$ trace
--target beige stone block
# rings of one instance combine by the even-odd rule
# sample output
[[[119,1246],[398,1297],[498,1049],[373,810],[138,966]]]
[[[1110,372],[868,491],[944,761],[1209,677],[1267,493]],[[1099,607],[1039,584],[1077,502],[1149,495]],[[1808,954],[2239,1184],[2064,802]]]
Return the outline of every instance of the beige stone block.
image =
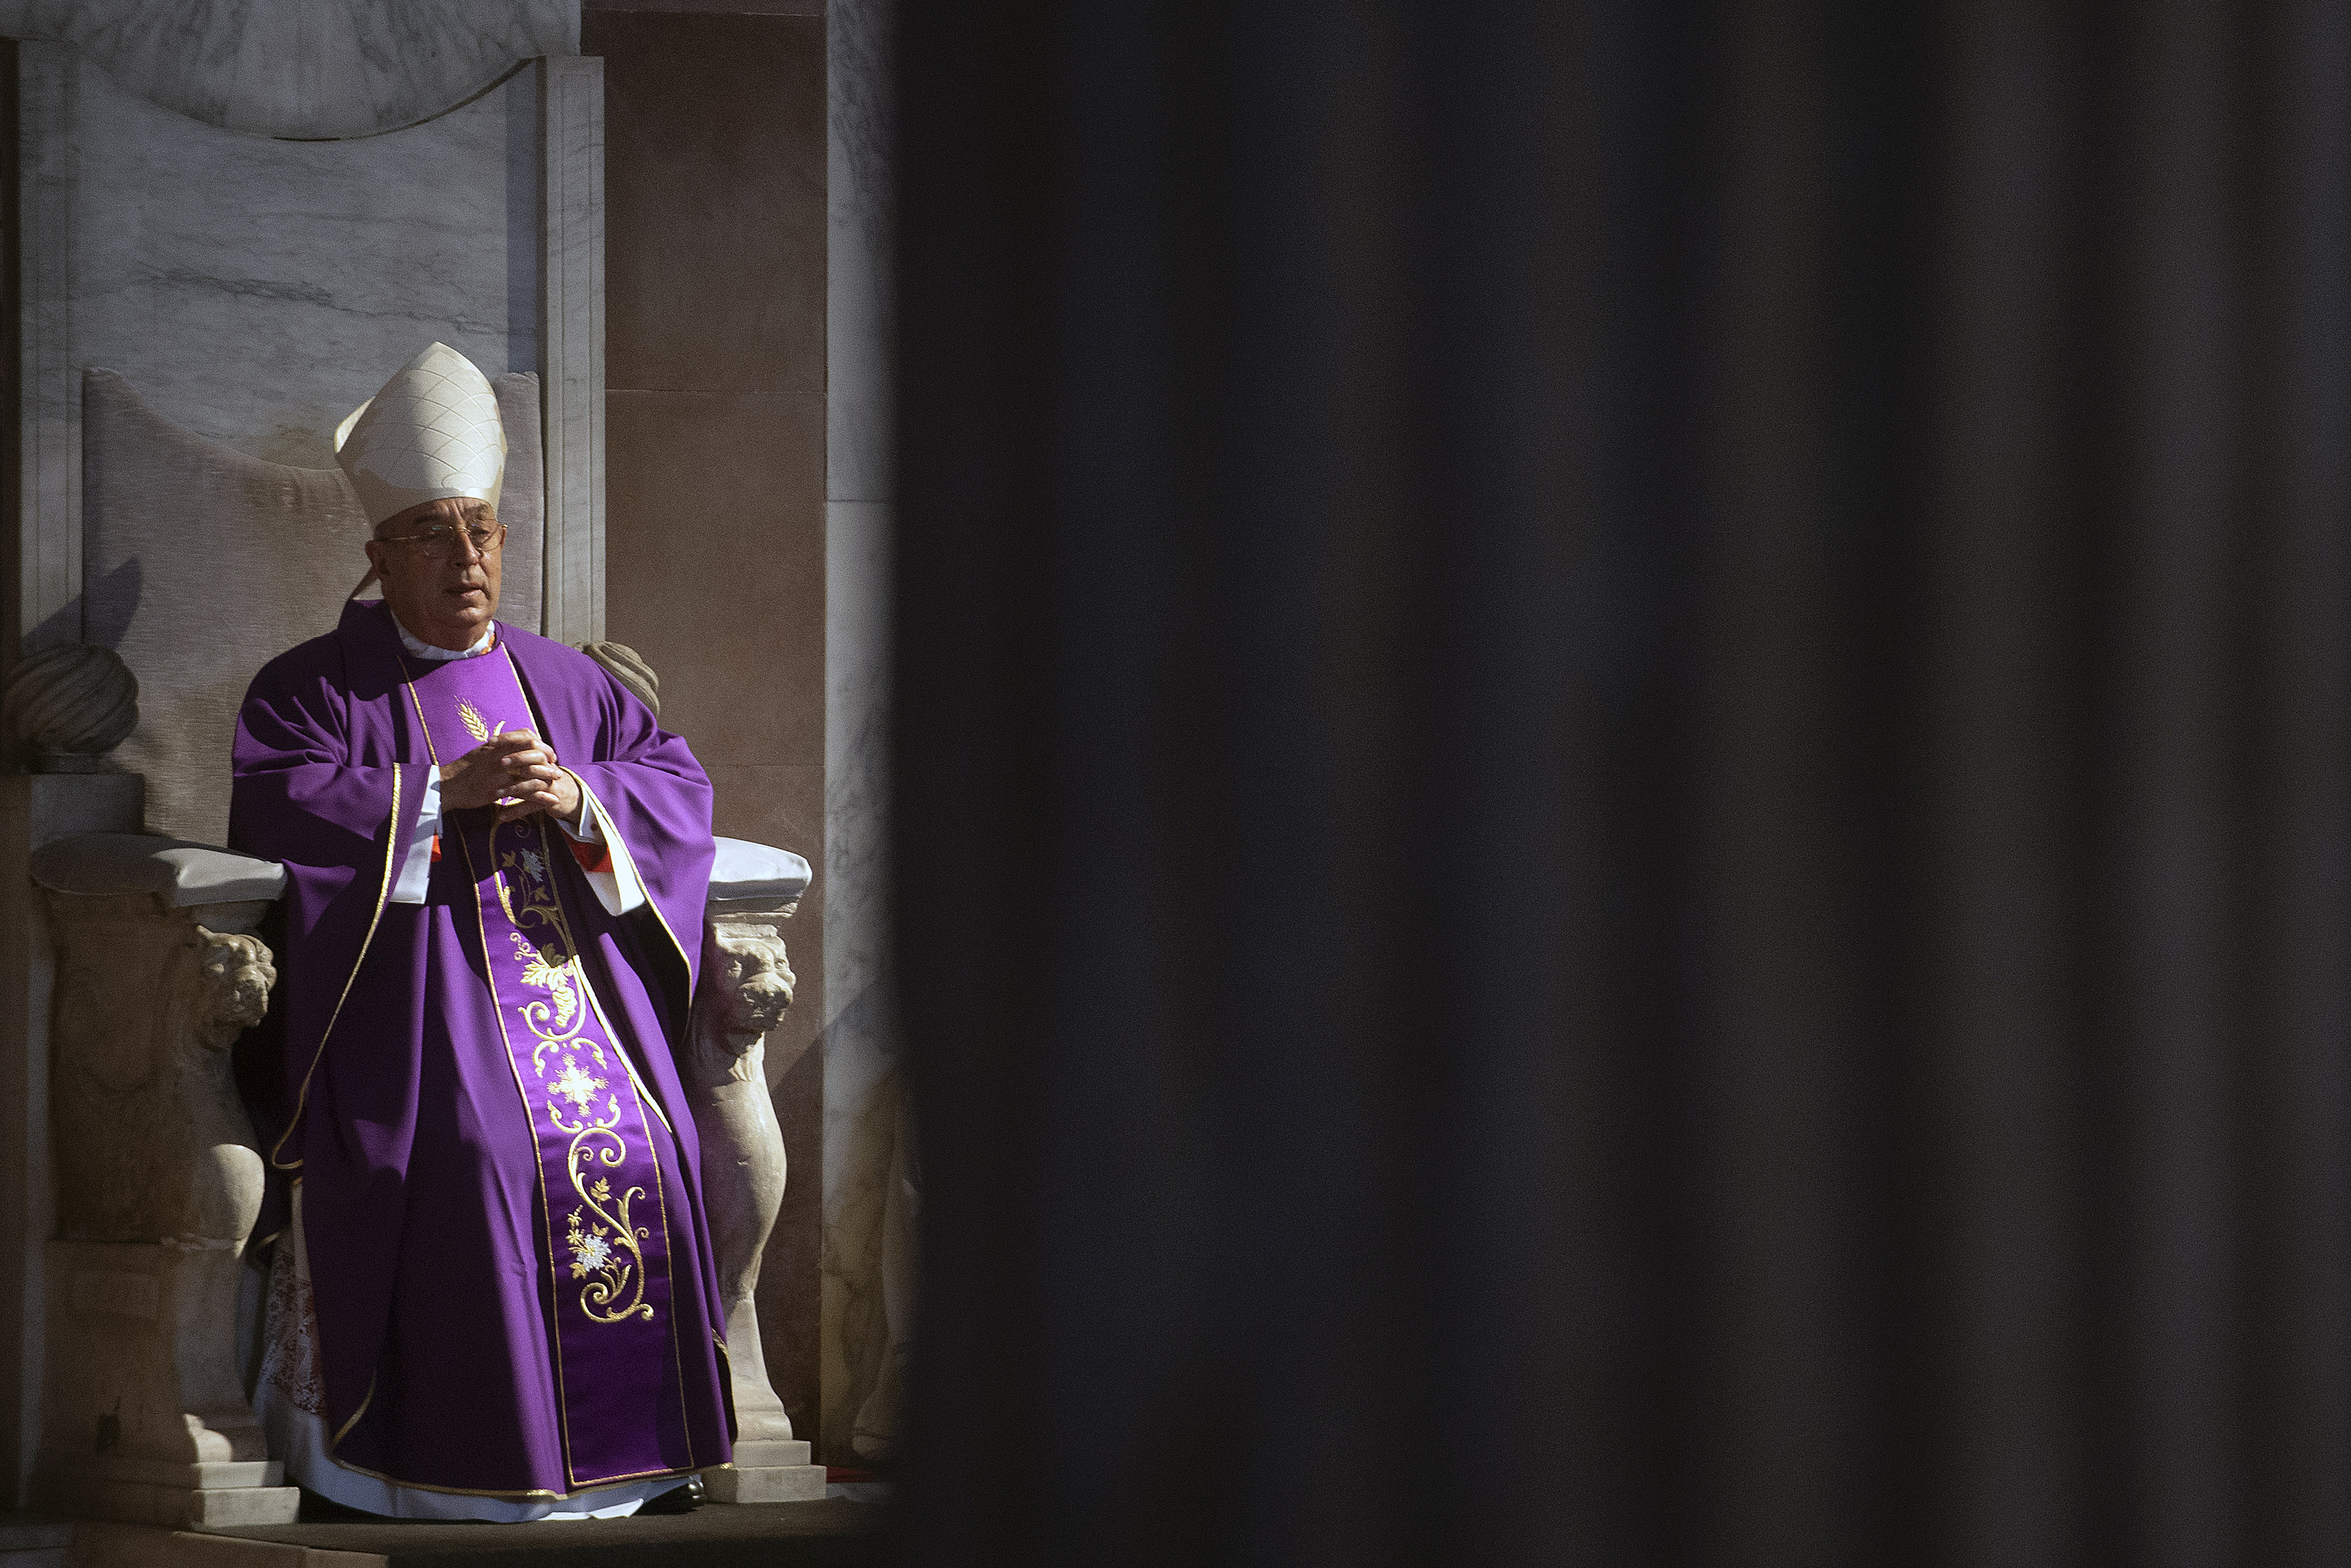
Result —
[[[94,1478],[180,1490],[280,1488],[285,1484],[283,1463],[275,1459],[227,1460],[184,1463],[110,1455],[83,1456],[54,1468]]]
[[[72,1525],[67,1521],[42,1519],[23,1515],[0,1515],[0,1553],[5,1553],[65,1548],[70,1543]],[[11,1559],[0,1556],[0,1563],[9,1563]]]
[[[197,1527],[223,1528],[294,1523],[298,1518],[300,1492],[296,1487],[255,1487],[199,1490],[181,1492],[182,1512],[176,1522]]]
[[[172,1493],[167,1489],[81,1474],[37,1471],[31,1481],[30,1497],[35,1505],[44,1510],[81,1517],[149,1524],[177,1523],[167,1512]]]
[[[826,1469],[821,1466],[805,1466],[724,1469],[706,1473],[704,1479],[708,1500],[718,1503],[768,1503],[822,1500],[826,1494]]]
[[[298,1511],[299,1491],[294,1487],[199,1488],[154,1486],[76,1471],[42,1471],[34,1478],[34,1496],[43,1508],[78,1516],[171,1527],[230,1527],[293,1523]]]
[[[810,1444],[805,1440],[770,1440],[740,1441],[734,1446],[732,1458],[733,1466],[739,1470],[789,1467],[805,1467],[810,1464]]]
[[[77,1521],[68,1556],[68,1568],[170,1568],[174,1562],[171,1549],[173,1531],[164,1529],[112,1522]]]
[[[288,1543],[116,1523],[77,1524],[74,1542],[67,1556],[68,1568],[385,1568],[388,1559],[379,1554],[327,1551]]]

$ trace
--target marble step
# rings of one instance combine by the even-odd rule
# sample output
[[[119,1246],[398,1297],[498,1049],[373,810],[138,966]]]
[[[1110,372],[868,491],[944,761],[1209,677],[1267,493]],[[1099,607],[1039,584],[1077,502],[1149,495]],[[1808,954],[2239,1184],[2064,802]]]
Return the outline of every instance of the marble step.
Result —
[[[71,1541],[72,1526],[68,1521],[47,1516],[0,1512],[0,1568],[65,1568],[68,1549]]]
[[[702,1508],[683,1515],[506,1524],[392,1521],[258,1526],[197,1531],[89,1522],[74,1523],[73,1568],[472,1568],[494,1557],[498,1568],[664,1568],[688,1562],[695,1568],[882,1568],[890,1560],[882,1505],[834,1500]]]

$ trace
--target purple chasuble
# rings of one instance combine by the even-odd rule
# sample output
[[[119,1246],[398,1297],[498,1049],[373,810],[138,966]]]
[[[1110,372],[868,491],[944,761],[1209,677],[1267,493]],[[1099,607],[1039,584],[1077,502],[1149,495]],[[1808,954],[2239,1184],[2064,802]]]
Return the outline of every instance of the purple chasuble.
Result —
[[[430,664],[407,659],[381,603],[348,605],[337,632],[282,654],[256,677],[237,722],[231,844],[287,865],[272,1022],[239,1042],[239,1075],[274,1184],[257,1234],[283,1226],[290,1181],[300,1181],[328,1423],[337,1463],[410,1487],[538,1499],[726,1463],[732,1433],[721,1307],[699,1186],[699,1148],[673,1059],[685,1028],[711,862],[710,786],[685,745],[585,654],[505,626],[491,654]],[[541,815],[498,826],[490,810],[448,812],[423,905],[388,903],[429,771],[502,728],[535,730],[593,795],[608,843],[643,880],[649,905],[620,917],[606,913],[554,824]]]

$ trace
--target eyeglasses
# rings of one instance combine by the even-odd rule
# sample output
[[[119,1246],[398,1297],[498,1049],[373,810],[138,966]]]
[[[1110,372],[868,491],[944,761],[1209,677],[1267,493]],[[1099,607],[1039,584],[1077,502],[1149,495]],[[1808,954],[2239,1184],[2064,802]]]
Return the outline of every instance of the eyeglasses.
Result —
[[[456,558],[457,541],[461,536],[469,541],[475,555],[486,557],[500,551],[507,536],[507,525],[496,521],[462,528],[439,523],[420,532],[396,536],[379,536],[379,542],[413,545],[427,556],[440,560]]]

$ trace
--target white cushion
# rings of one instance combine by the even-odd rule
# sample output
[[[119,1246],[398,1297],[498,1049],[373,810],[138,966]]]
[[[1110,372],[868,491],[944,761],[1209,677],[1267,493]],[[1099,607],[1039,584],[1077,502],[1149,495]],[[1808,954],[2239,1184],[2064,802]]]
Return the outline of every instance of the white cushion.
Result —
[[[813,879],[810,863],[798,853],[750,841],[724,837],[715,838],[716,851],[708,897],[714,901],[752,898],[799,898]]]
[[[76,835],[45,845],[31,856],[31,873],[37,884],[61,893],[97,896],[143,893],[162,894],[171,907],[185,907],[256,899],[276,899],[283,891],[287,877],[282,866],[218,847],[143,834],[99,833]]]

